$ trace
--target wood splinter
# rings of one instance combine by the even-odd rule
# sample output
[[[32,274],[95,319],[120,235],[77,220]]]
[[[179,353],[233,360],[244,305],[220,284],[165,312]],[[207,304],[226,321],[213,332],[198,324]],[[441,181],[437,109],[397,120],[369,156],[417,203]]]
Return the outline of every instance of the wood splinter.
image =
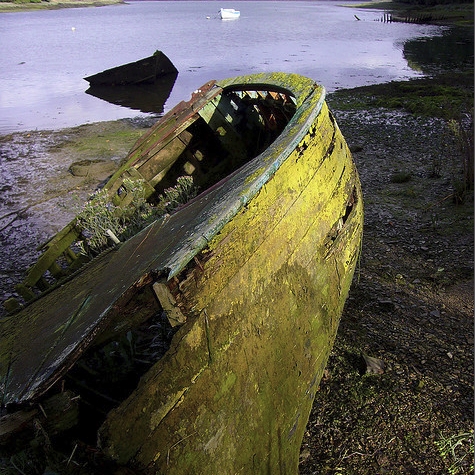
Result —
[[[155,282],[153,285],[153,289],[155,294],[159,301],[161,306],[165,312],[169,321],[170,325],[173,327],[184,324],[186,322],[186,318],[178,307],[175,299],[168,288],[166,284],[159,282]]]

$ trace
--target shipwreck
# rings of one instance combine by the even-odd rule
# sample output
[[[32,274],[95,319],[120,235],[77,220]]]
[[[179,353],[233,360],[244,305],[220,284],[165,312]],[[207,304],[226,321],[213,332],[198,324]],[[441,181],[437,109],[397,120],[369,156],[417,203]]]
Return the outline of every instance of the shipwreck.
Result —
[[[6,303],[12,314],[0,322],[0,367],[2,412],[0,442],[3,451],[18,449],[19,434],[37,435],[38,423],[53,441],[59,434],[63,445],[72,432],[109,463],[142,473],[184,474],[249,473],[256,474],[297,473],[300,446],[315,395],[334,340],[360,252],[363,223],[363,202],[358,175],[347,145],[326,103],[324,88],[306,77],[283,73],[266,73],[208,82],[161,118],[133,147],[124,163],[103,189],[113,210],[134,210],[134,191],[138,184],[148,207],[163,205],[164,213],[128,239],[108,228],[105,232],[108,249],[91,250],[90,237],[77,218],[43,247],[43,254],[18,288],[19,298]],[[166,194],[184,180],[192,181],[196,196],[171,208]]]
[[[153,55],[133,62],[118,66],[84,78],[92,86],[110,86],[152,84],[159,79],[169,75],[175,76],[179,73],[176,68],[167,56],[162,52],[157,49]]]

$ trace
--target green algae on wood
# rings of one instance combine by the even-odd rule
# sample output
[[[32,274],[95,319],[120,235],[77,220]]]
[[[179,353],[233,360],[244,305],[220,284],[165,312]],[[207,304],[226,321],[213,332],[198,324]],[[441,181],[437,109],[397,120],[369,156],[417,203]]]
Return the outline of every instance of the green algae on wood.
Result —
[[[120,462],[152,467],[160,473],[191,473],[199,467],[200,474],[215,473],[216,466],[225,473],[297,473],[300,444],[314,396],[334,338],[357,258],[361,233],[361,199],[358,182],[345,145],[326,108],[322,108],[312,132],[305,136],[306,154],[295,150],[288,155],[265,183],[208,243],[204,251],[208,256],[201,274],[194,279],[192,289],[183,288],[184,300],[195,316],[176,335],[179,346],[171,348],[169,356],[157,363],[130,398],[110,414],[99,434],[103,448]],[[200,334],[200,345],[191,346],[182,343],[187,335]],[[164,409],[150,427],[148,413],[152,407]],[[188,362],[179,371],[175,369],[178,361]],[[174,394],[173,405],[167,398]]]

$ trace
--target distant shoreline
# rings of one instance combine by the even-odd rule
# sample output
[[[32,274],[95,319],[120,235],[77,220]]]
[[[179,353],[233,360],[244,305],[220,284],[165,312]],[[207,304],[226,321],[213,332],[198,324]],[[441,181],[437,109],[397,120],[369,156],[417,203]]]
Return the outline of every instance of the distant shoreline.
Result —
[[[127,3],[123,0],[48,0],[50,1],[26,2],[0,2],[0,13],[16,12],[23,11],[50,10],[68,8],[99,7],[104,6],[124,4]]]
[[[394,15],[395,21],[405,21],[432,24],[447,25],[473,25],[473,2],[469,3],[464,2],[447,4],[439,4],[430,6],[422,5],[413,5],[392,0],[360,0],[362,2],[342,0],[341,6],[353,8],[362,8],[383,10]],[[94,7],[127,4],[127,0],[35,0],[31,1],[25,0],[21,0],[4,2],[0,0],[0,13],[26,11],[49,10],[68,8],[75,8]]]

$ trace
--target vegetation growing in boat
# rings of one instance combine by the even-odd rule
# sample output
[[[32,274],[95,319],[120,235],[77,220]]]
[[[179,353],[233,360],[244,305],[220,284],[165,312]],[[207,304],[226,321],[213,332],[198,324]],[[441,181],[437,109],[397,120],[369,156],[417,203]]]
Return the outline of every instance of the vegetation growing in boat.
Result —
[[[116,242],[127,239],[151,222],[163,215],[163,194],[165,203],[177,200],[170,193],[181,192],[184,182],[180,183],[179,177],[188,176],[199,190],[208,190],[231,175],[242,166],[266,150],[283,131],[296,112],[299,100],[308,94],[308,82],[293,79],[298,92],[295,96],[279,85],[271,88],[249,88],[226,83],[217,87],[213,80],[196,92],[190,101],[180,103],[174,111],[167,114],[136,142],[122,165],[105,185],[104,195],[100,194],[86,208],[79,220],[76,219],[40,248],[43,252],[37,263],[30,268],[23,283],[16,286],[16,291],[24,302],[29,302],[81,267],[84,263],[107,247],[108,238]],[[17,311],[22,305],[15,297],[3,303],[9,312]],[[271,78],[278,82],[278,73]],[[139,189],[133,182],[139,181]],[[166,213],[171,205],[166,204]],[[178,203],[184,202],[180,196]]]
[[[95,255],[110,246],[111,233],[120,240],[126,240],[154,221],[169,213],[196,196],[197,189],[191,176],[178,177],[176,186],[165,189],[164,193],[160,195],[156,204],[149,203],[146,198],[144,180],[137,180],[125,179],[122,185],[131,198],[131,202],[126,206],[115,205],[110,199],[110,195],[106,189],[98,190],[84,206],[83,210],[77,215],[76,227],[81,230],[80,239],[75,244],[85,256]]]
[[[185,149],[175,146],[165,147],[167,155],[171,156],[177,153],[169,169],[162,170],[152,179],[140,166],[136,166],[157,189],[164,189],[163,193],[156,197],[150,196],[150,184],[145,179],[125,178],[117,191],[106,188],[97,192],[80,213],[76,221],[76,228],[81,231],[80,239],[74,243],[83,255],[93,256],[109,247],[111,239],[126,240],[155,220],[172,211],[196,196],[198,189],[206,189],[261,152],[274,141],[295,112],[295,104],[285,94],[254,91],[229,91],[220,98],[219,106],[229,114],[234,114],[234,131],[225,122],[221,125],[213,118],[216,108],[214,104],[211,110],[202,114],[207,119],[199,118],[179,138],[187,144]],[[111,201],[111,191],[116,193],[118,197]],[[239,145],[238,137],[245,144],[245,148]],[[175,178],[182,173],[186,175]],[[147,167],[146,162],[142,166]]]

